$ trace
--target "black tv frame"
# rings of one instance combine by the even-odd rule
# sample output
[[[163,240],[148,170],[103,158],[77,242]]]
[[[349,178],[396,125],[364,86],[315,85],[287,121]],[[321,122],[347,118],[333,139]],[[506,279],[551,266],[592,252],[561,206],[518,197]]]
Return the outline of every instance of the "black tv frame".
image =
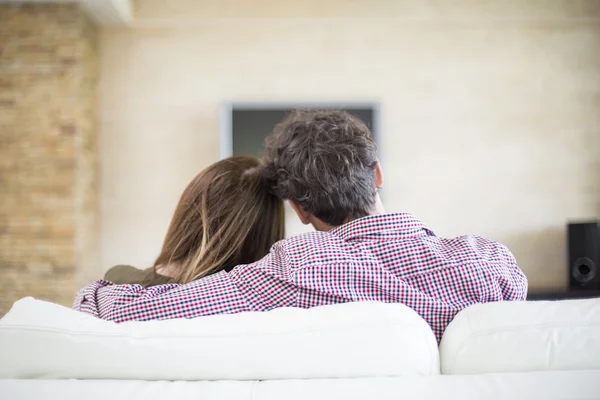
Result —
[[[372,123],[371,130],[380,150],[382,147],[380,130],[381,120],[380,102],[372,101],[296,101],[266,102],[262,101],[237,101],[224,103],[221,108],[220,129],[220,159],[230,157],[233,153],[233,112],[236,110],[275,110],[290,111],[298,108],[303,109],[317,108],[318,109],[372,109]]]

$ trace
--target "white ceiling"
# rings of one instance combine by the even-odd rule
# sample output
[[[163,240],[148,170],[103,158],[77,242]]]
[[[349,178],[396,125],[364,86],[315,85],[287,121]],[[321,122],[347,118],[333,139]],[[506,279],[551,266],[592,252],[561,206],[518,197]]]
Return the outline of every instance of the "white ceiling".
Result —
[[[96,24],[103,26],[123,25],[129,23],[133,18],[133,13],[132,0],[45,0],[0,0],[0,3],[10,3],[14,4],[27,3],[79,3],[85,11]]]

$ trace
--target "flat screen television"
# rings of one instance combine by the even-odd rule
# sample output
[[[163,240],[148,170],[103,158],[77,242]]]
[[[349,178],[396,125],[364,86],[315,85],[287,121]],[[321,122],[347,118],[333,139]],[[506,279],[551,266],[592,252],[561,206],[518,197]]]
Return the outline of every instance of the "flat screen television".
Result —
[[[321,109],[334,109],[346,111],[360,118],[370,129],[376,141],[378,134],[378,108],[376,103],[340,103],[231,103],[226,105],[223,110],[221,136],[221,157],[224,158],[233,155],[243,155],[260,157],[263,151],[265,137],[272,133],[274,126],[281,121],[292,111],[299,108],[304,109],[314,108]]]

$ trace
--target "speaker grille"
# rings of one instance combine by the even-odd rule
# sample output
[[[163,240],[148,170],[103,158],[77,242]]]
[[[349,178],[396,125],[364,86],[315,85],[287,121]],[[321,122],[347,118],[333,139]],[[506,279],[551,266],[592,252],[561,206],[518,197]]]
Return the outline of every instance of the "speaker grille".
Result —
[[[597,273],[597,268],[595,263],[590,259],[586,257],[581,257],[575,261],[572,267],[572,273],[573,277],[579,284],[584,285],[590,282],[596,277]]]

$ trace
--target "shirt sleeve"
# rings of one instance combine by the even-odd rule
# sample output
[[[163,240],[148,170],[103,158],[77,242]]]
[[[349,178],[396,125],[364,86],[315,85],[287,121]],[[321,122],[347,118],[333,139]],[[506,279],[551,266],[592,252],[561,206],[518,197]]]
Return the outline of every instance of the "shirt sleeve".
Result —
[[[99,318],[121,322],[126,320],[135,319],[135,309],[143,303],[143,307],[148,307],[150,302],[154,299],[160,299],[161,295],[185,286],[177,284],[168,284],[156,286],[147,289],[139,284],[116,284],[112,282],[104,280],[98,280],[81,289],[76,295],[73,307],[76,310],[87,313]],[[151,309],[155,307],[150,306]]]
[[[455,272],[454,281],[460,289],[457,298],[462,306],[467,306],[474,303],[483,303],[499,301],[519,301],[526,300],[528,288],[527,277],[519,267],[515,258],[508,248],[504,245],[481,238],[477,238],[480,248],[488,252],[484,259],[475,263],[467,263],[458,267]]]
[[[80,290],[76,297],[73,308],[106,320],[121,322],[133,320],[139,321],[178,318],[189,318],[217,314],[227,314],[250,311],[256,311],[292,305],[296,299],[297,288],[286,280],[283,274],[282,256],[274,246],[271,253],[254,264],[237,266],[230,273],[222,271],[184,285],[178,284],[159,285],[146,288],[138,284],[117,285],[107,281],[99,280]],[[268,304],[258,300],[266,297]]]
[[[499,285],[502,291],[503,300],[513,301],[526,300],[528,289],[528,281],[526,276],[518,266],[517,262],[513,255],[507,247],[503,245],[500,245],[504,260],[503,267],[504,271],[500,275],[505,279],[499,279]]]

